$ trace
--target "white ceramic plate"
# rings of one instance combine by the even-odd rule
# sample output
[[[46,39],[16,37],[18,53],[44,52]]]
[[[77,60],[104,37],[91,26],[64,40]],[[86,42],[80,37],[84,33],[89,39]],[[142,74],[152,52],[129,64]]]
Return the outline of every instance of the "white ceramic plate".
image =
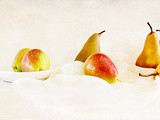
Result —
[[[51,70],[36,72],[14,72],[10,66],[0,66],[0,79],[6,81],[10,81],[10,82],[19,78],[27,78],[25,77],[29,78],[27,77],[31,78],[40,79],[44,79],[48,77],[49,77],[53,70],[51,68]]]

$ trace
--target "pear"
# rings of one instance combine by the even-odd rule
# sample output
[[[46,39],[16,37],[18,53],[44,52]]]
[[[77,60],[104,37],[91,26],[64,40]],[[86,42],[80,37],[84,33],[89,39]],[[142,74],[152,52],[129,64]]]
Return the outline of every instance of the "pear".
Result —
[[[12,67],[13,71],[16,72],[22,72],[21,67],[21,63],[23,56],[31,49],[29,48],[24,48],[20,50],[17,54],[13,62]]]
[[[156,33],[154,32],[153,31],[153,30],[150,24],[149,25],[149,21],[147,24],[148,24],[151,30],[151,31],[148,35],[146,39],[144,47],[142,52],[138,58],[136,62],[136,65],[140,67],[147,68],[156,68],[160,62],[160,56],[159,43],[160,45],[159,40]]]
[[[105,30],[99,33],[96,33],[91,36],[84,45],[83,47],[75,59],[75,61],[78,61],[85,62],[86,59],[91,55],[95,53],[101,52],[100,51],[100,44],[99,39],[101,35],[101,34],[105,32]]]
[[[88,58],[85,62],[84,69],[84,74],[86,75],[95,76],[101,78],[111,84],[115,83],[117,79],[118,73],[118,71],[116,67],[109,57],[108,57],[104,54],[100,53],[96,53],[94,54],[89,57]]]
[[[144,75],[140,73],[139,72],[139,76],[144,77],[148,77],[153,76],[155,80],[155,76],[159,75],[160,77],[160,63],[155,70],[154,73],[148,74],[149,75]]]
[[[41,71],[48,70],[50,67],[50,62],[49,58],[42,50],[38,49],[33,49],[29,51],[28,51],[24,56],[21,62],[21,66],[22,72],[30,72]]]

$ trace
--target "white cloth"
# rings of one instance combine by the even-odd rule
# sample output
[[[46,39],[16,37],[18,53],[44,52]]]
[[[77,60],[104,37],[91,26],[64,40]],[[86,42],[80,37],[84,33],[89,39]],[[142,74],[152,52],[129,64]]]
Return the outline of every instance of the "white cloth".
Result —
[[[154,30],[160,28],[159,20],[160,20],[159,0],[144,0],[146,1],[132,0],[128,1],[124,0],[88,0],[84,1],[80,0],[74,1],[58,1],[42,0],[38,1],[24,0],[23,1],[19,0],[15,1],[8,0],[0,2],[0,65],[11,65],[16,53],[22,48],[26,47],[43,49],[49,56],[53,65],[56,66],[72,62],[79,51],[89,36],[96,32],[99,32],[105,29],[107,31],[101,37],[101,44],[102,52],[108,55],[114,62],[118,68],[119,72],[119,77],[123,82],[129,82],[125,84],[121,83],[114,86],[117,91],[127,90],[133,87],[133,83],[138,92],[132,91],[136,96],[140,96],[143,92],[143,96],[136,99],[141,100],[145,99],[144,102],[148,105],[145,110],[143,108],[136,110],[134,108],[125,110],[120,112],[116,109],[112,109],[107,115],[100,111],[92,117],[92,113],[87,115],[83,113],[82,109],[77,109],[75,113],[72,108],[64,109],[63,114],[54,114],[52,110],[53,106],[51,102],[53,95],[50,101],[48,97],[39,100],[40,92],[36,91],[31,92],[35,87],[43,92],[42,96],[49,90],[55,90],[55,88],[51,88],[48,81],[41,83],[41,81],[29,80],[17,80],[15,84],[10,84],[0,81],[0,119],[21,119],[19,120],[26,119],[38,120],[51,119],[59,120],[66,119],[89,119],[93,120],[96,119],[101,120],[105,119],[113,120],[117,118],[139,120],[153,119],[151,120],[159,119],[159,97],[155,100],[159,93],[159,84],[155,82],[150,78],[144,79],[138,77],[138,73],[141,72],[146,73],[153,72],[153,70],[146,70],[135,67],[135,60],[142,50],[145,38],[150,31],[146,23],[148,20],[154,28]],[[58,75],[56,80],[61,80],[68,80],[68,75]],[[73,79],[79,81],[83,78],[74,75]],[[130,94],[125,92],[115,97],[126,96],[123,94]],[[98,80],[94,80],[90,83],[102,83]],[[45,89],[46,86],[52,89],[42,90],[38,85]],[[58,97],[55,99],[60,103],[64,103]],[[71,104],[72,105],[76,104],[76,97]],[[107,83],[107,90],[113,90],[109,86]],[[47,94],[51,95],[56,92],[51,91]],[[44,108],[49,105],[50,109]],[[87,106],[84,111],[88,111]],[[68,107],[65,103],[62,105]],[[65,79],[61,79],[61,77],[65,77]],[[68,83],[64,81],[64,85]],[[34,97],[34,93],[38,94]],[[91,107],[95,107],[96,103]],[[76,69],[78,74],[80,72]],[[84,78],[84,80],[91,78]],[[26,99],[30,99],[27,102]],[[123,88],[118,88],[123,86]]]

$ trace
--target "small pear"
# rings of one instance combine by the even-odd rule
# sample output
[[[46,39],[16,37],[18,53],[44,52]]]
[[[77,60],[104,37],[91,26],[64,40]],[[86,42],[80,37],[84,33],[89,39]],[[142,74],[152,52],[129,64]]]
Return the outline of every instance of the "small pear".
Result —
[[[151,30],[151,31],[148,35],[146,39],[144,47],[142,52],[138,58],[136,62],[136,65],[140,67],[147,68],[156,68],[160,62],[160,57],[159,40],[156,33],[154,32],[153,31],[153,30],[150,24],[149,25],[149,21],[147,24],[148,24]]]
[[[159,75],[160,77],[160,64],[159,64],[154,72],[155,73],[147,74],[149,75],[144,75],[140,73],[139,72],[139,76],[144,77],[148,77],[153,76],[155,80],[155,76]]]
[[[21,67],[21,63],[22,59],[26,53],[31,49],[28,48],[24,48],[20,50],[17,54],[13,62],[12,67],[13,71],[16,72],[22,72]]]
[[[99,33],[96,33],[91,36],[84,45],[83,47],[75,59],[75,61],[78,61],[85,62],[85,61],[90,55],[100,52],[100,44],[99,39],[101,35],[101,34],[105,32],[105,30]]]

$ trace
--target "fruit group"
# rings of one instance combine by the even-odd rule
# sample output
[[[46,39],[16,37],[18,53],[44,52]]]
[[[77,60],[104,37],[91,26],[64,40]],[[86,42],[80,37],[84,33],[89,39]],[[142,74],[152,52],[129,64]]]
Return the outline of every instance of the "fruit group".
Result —
[[[155,32],[153,32],[151,25],[148,23],[147,23],[149,26],[151,30],[151,31],[148,35],[146,39],[144,47],[142,52],[138,58],[136,62],[136,65],[140,67],[147,68],[156,68],[160,62],[160,55],[159,44],[159,40]]]
[[[50,62],[49,58],[42,50],[38,49],[33,49],[29,51],[24,55],[24,56],[21,62],[21,67],[23,72],[30,72],[41,71],[48,70],[50,67]]]
[[[93,34],[87,41],[84,45],[83,47],[75,59],[75,61],[78,61],[85,62],[85,61],[90,55],[100,52],[100,46],[99,39],[102,33],[106,32],[105,31],[101,31],[103,32]]]
[[[105,54],[99,53],[97,53],[92,55],[85,61],[84,70],[85,75],[89,75],[99,77],[103,79],[109,83],[112,84],[116,82],[118,74],[118,71],[116,67],[110,59],[110,58],[105,55]]]
[[[17,54],[13,62],[12,67],[13,71],[16,72],[22,72],[21,67],[21,63],[23,56],[31,49],[28,48],[24,48],[20,50]]]

